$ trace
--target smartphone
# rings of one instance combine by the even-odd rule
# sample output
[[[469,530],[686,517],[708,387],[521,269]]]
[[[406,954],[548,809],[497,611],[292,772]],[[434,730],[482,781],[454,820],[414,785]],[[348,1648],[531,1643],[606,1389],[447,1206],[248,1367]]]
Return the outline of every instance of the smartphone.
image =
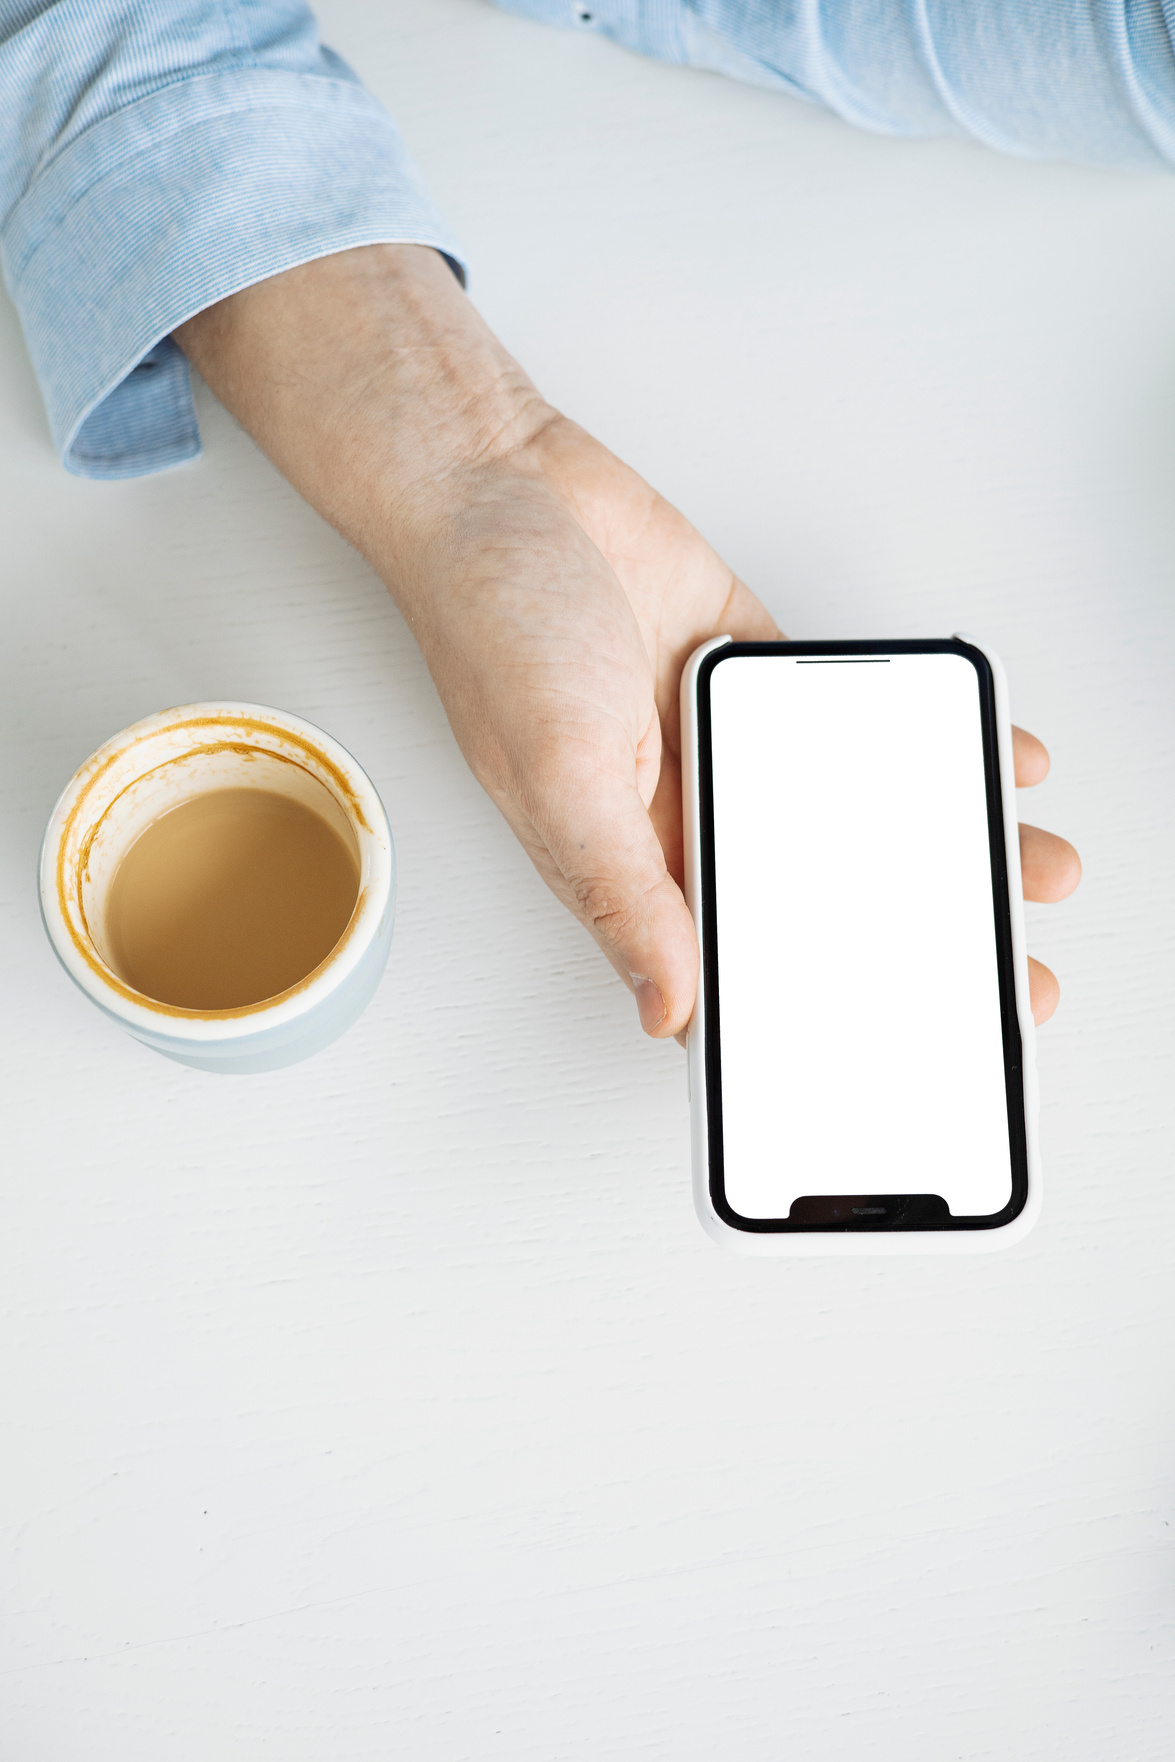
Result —
[[[683,778],[687,895],[702,949],[699,991],[688,1034],[695,1201],[702,1226],[718,1241],[751,1253],[953,1252],[996,1248],[1022,1238],[1040,1210],[1034,1029],[1029,1005],[1011,733],[1004,671],[997,657],[970,637],[897,641],[738,643],[719,637],[693,654],[682,680]]]

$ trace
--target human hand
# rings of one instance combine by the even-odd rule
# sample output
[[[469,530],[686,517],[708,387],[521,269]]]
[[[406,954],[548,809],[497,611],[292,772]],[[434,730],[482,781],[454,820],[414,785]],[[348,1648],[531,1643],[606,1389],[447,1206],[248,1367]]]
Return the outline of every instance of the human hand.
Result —
[[[438,255],[420,246],[387,246],[340,253],[246,289],[181,327],[176,337],[218,393],[301,492],[367,556],[387,581],[421,646],[464,755],[550,886],[588,929],[636,994],[642,1025],[657,1038],[681,1033],[692,1011],[699,967],[696,935],[683,897],[678,684],[684,662],[698,644],[716,634],[757,641],[781,635],[770,615],[677,511],[596,441],[548,406],[481,321]],[[1077,858],[1065,841],[1028,827],[1021,836],[1027,897],[1060,899],[1077,884]],[[1017,731],[1017,782],[1036,782],[1048,768],[1043,747]],[[1033,1013],[1042,1021],[1055,1007],[1058,986],[1048,970],[1032,962]]]
[[[524,450],[539,478],[510,481],[509,537],[500,505],[464,536],[454,581],[437,603],[450,615],[426,653],[465,755],[552,889],[590,929],[616,969],[633,984],[645,1031],[664,1036],[689,1020],[697,981],[697,939],[681,893],[683,873],[679,684],[684,664],[697,646],[718,633],[749,641],[782,637],[769,613],[675,509],[584,431],[554,414]],[[1025,898],[1058,901],[1077,887],[1081,866],[1072,845],[1048,832],[1025,824],[1019,834]],[[1049,755],[1034,735],[1013,728],[1016,786],[1032,786],[1048,775]],[[1052,971],[1029,956],[1030,998],[1035,1021],[1045,1021],[1056,1008],[1060,990]],[[593,546],[564,524],[568,510]],[[545,491],[554,488],[560,505],[552,509]]]

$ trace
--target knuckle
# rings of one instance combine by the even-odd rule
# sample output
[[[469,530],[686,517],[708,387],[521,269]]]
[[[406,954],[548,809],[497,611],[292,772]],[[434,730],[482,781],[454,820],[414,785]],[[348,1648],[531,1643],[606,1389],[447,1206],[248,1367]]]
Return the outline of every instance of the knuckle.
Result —
[[[618,883],[601,878],[589,878],[576,883],[574,890],[577,907],[586,925],[595,933],[614,945],[621,945],[635,926],[638,916],[637,905],[629,890]]]
[[[665,878],[664,869],[656,873],[650,863],[647,869],[621,880],[615,876],[587,876],[572,882],[577,909],[588,928],[613,947],[623,947],[649,916],[653,896]]]

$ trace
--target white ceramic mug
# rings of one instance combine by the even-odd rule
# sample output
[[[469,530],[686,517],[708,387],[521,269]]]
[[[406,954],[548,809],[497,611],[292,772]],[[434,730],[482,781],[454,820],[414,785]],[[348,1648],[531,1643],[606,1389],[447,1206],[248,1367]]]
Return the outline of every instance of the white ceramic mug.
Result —
[[[97,1005],[131,1035],[168,1057],[204,1070],[239,1073],[267,1071],[297,1062],[328,1044],[352,1024],[372,997],[386,963],[392,932],[395,872],[393,844],[385,812],[373,784],[349,753],[318,728],[286,712],[249,704],[218,702],[184,706],[151,716],[111,738],[71,779],[50,817],[41,852],[40,879],[42,913],[51,942],[66,972]],[[294,987],[257,1004],[206,1012],[157,1002],[127,984],[111,966],[104,914],[113,875],[135,839],[167,810],[211,789],[259,788],[294,799],[326,820],[355,856],[359,870],[358,898],[345,932],[325,960]]]

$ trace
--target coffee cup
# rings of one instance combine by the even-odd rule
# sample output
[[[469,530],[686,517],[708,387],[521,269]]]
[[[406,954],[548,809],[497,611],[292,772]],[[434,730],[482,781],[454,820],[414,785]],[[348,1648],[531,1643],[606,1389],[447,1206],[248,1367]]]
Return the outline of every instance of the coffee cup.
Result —
[[[101,1010],[132,1036],[170,1059],[201,1069],[229,1073],[262,1072],[293,1064],[326,1046],[352,1025],[374,993],[388,957],[393,922],[395,867],[391,832],[375,786],[350,754],[320,729],[284,711],[244,703],[210,702],[160,712],[115,735],[84,764],[67,785],[50,817],[40,856],[41,909],[50,941],[67,974]]]

